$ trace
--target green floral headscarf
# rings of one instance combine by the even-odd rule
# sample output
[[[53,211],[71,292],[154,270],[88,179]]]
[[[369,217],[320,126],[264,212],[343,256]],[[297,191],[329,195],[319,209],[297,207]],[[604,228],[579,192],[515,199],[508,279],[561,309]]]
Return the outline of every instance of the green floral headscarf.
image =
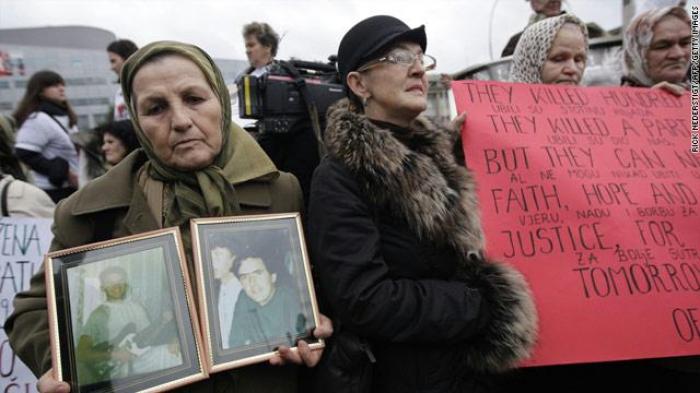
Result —
[[[137,136],[149,160],[145,167],[149,176],[166,184],[166,198],[163,204],[163,223],[165,227],[180,226],[185,242],[189,249],[189,218],[227,216],[234,215],[240,211],[234,185],[248,180],[273,178],[279,175],[275,166],[249,134],[231,122],[231,110],[229,93],[222,76],[212,59],[201,49],[190,44],[168,41],[158,41],[145,46],[132,55],[123,65],[120,79],[125,100],[128,106]],[[210,166],[197,170],[186,172],[178,170],[163,163],[154,152],[152,144],[146,137],[139,123],[136,104],[133,95],[132,86],[135,75],[142,66],[151,62],[154,58],[169,55],[181,56],[193,62],[203,73],[209,85],[217,96],[222,108],[222,150]]]

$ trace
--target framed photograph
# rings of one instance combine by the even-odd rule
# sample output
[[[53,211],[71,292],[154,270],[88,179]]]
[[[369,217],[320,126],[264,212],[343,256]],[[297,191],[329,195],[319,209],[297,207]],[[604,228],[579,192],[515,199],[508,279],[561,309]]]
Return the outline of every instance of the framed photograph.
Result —
[[[50,253],[46,256],[45,265],[53,366],[56,378],[71,384],[72,392],[157,392],[172,389],[207,377],[199,324],[178,228],[170,228],[128,237],[73,248]]]
[[[295,350],[297,341],[303,339],[313,348],[323,348],[323,341],[313,338],[312,332],[319,322],[318,310],[299,213],[196,219],[191,221],[194,254],[204,343],[210,373],[268,360],[275,355],[278,347],[285,344]]]

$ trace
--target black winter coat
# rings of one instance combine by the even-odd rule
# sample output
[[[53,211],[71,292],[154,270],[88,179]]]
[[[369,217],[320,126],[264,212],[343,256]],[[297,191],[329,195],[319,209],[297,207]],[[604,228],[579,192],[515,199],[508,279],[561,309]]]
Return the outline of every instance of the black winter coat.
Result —
[[[451,280],[455,273],[455,258],[451,250],[437,249],[427,242],[419,240],[408,228],[405,222],[369,205],[362,196],[358,186],[346,168],[332,158],[321,163],[314,176],[310,233],[311,246],[320,276],[319,285],[322,295],[329,304],[329,313],[347,329],[368,338],[377,361],[374,371],[374,392],[403,392],[426,391],[445,392],[460,391],[457,375],[470,374],[464,364],[458,344],[472,336],[488,317],[479,292],[458,281]]]
[[[449,132],[420,119],[411,130],[381,128],[360,115],[349,112],[342,101],[330,113],[326,137],[329,154],[314,173],[308,219],[309,243],[323,303],[343,334],[348,332],[366,339],[376,360],[373,366],[372,392],[466,392],[487,390],[478,372],[505,369],[527,354],[535,336],[536,316],[526,284],[518,273],[502,264],[487,264],[476,256],[483,244],[473,183],[465,168],[457,166],[451,153],[455,139]],[[352,367],[353,358],[329,359],[335,353],[332,338],[318,370],[322,380],[328,376],[327,368]]]

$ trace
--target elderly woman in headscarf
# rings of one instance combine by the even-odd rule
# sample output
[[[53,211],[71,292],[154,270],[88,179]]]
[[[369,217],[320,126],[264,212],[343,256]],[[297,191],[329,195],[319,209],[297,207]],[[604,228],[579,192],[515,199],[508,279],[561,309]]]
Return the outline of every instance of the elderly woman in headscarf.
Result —
[[[684,8],[677,6],[671,6],[648,10],[637,15],[628,26],[624,34],[624,59],[623,63],[624,73],[621,83],[626,86],[662,88],[676,95],[681,95],[689,86],[687,82],[688,71],[690,64],[690,44],[691,38],[690,19]]]
[[[536,337],[536,313],[526,280],[507,264],[487,262],[482,255],[484,244],[474,181],[469,171],[457,163],[452,151],[459,132],[441,127],[420,114],[426,110],[428,85],[426,72],[434,68],[435,59],[425,53],[427,44],[424,26],[413,29],[394,17],[382,15],[360,21],[345,34],[338,49],[338,67],[349,96],[329,109],[325,140],[329,153],[314,173],[309,211],[309,243],[319,280],[320,293],[340,330],[339,336],[328,344],[327,354],[318,369],[318,392],[479,392],[487,383],[481,372],[508,369],[527,357]]]
[[[278,171],[254,140],[230,120],[229,94],[220,72],[207,54],[195,46],[174,42],[157,42],[146,46],[130,57],[123,67],[120,80],[142,149],[136,150],[106,174],[87,185],[57,208],[53,230],[54,238],[50,250],[59,250],[92,242],[135,234],[166,227],[178,226],[181,230],[191,277],[194,272],[191,256],[190,218],[299,211],[302,205],[301,192],[298,182],[292,175]],[[4,325],[14,349],[36,375],[42,375],[38,385],[40,391],[67,392],[70,386],[53,379],[51,369],[44,275],[42,270],[32,279],[30,289],[17,295],[14,312]],[[240,392],[277,391],[296,392],[296,369],[292,367],[272,367],[264,364],[242,368],[232,373],[221,373],[183,389],[189,392],[229,391]],[[314,365],[320,357],[319,351],[311,351],[305,343],[299,342],[299,353],[291,353],[288,348],[280,348],[282,356],[270,360],[274,364],[289,362]],[[332,330],[326,317],[314,332],[315,336],[328,336]]]
[[[586,26],[579,18],[570,14],[563,14],[558,16],[545,19],[532,25],[526,29],[517,45],[512,60],[510,80],[512,82],[550,84],[558,84],[579,85],[586,67],[588,50],[588,34]]]

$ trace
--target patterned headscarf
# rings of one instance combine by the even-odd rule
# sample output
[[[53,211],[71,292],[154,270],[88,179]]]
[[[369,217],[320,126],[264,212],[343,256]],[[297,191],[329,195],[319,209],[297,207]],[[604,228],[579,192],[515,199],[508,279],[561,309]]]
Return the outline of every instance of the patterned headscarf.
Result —
[[[586,51],[588,48],[588,32],[584,23],[578,18],[570,14],[564,14],[557,16],[548,18],[540,21],[528,27],[523,33],[519,41],[513,54],[510,77],[510,82],[535,83],[543,83],[541,77],[541,70],[546,61],[553,42],[561,27],[566,23],[572,23],[579,26],[584,36]]]
[[[164,182],[167,188],[165,194],[166,199],[163,204],[165,227],[180,226],[185,244],[189,247],[189,218],[232,215],[241,210],[233,185],[252,179],[273,178],[279,175],[273,163],[247,132],[231,122],[231,110],[229,92],[219,70],[212,59],[202,50],[195,46],[177,42],[161,41],[149,44],[136,52],[124,63],[120,79],[125,100],[127,103],[137,136],[149,160],[146,166],[146,173],[154,179]],[[140,126],[132,88],[134,77],[142,66],[163,55],[177,55],[193,62],[201,71],[221,104],[222,120],[222,150],[211,165],[199,170],[184,172],[166,165],[156,156],[151,142],[145,135]]]
[[[653,39],[653,28],[662,18],[668,15],[673,15],[690,24],[690,19],[684,8],[677,6],[668,6],[666,7],[652,9],[641,13],[634,18],[625,30],[623,39],[624,53],[623,65],[625,79],[629,79],[633,84],[643,86],[651,86],[655,84],[647,74],[646,54]]]

